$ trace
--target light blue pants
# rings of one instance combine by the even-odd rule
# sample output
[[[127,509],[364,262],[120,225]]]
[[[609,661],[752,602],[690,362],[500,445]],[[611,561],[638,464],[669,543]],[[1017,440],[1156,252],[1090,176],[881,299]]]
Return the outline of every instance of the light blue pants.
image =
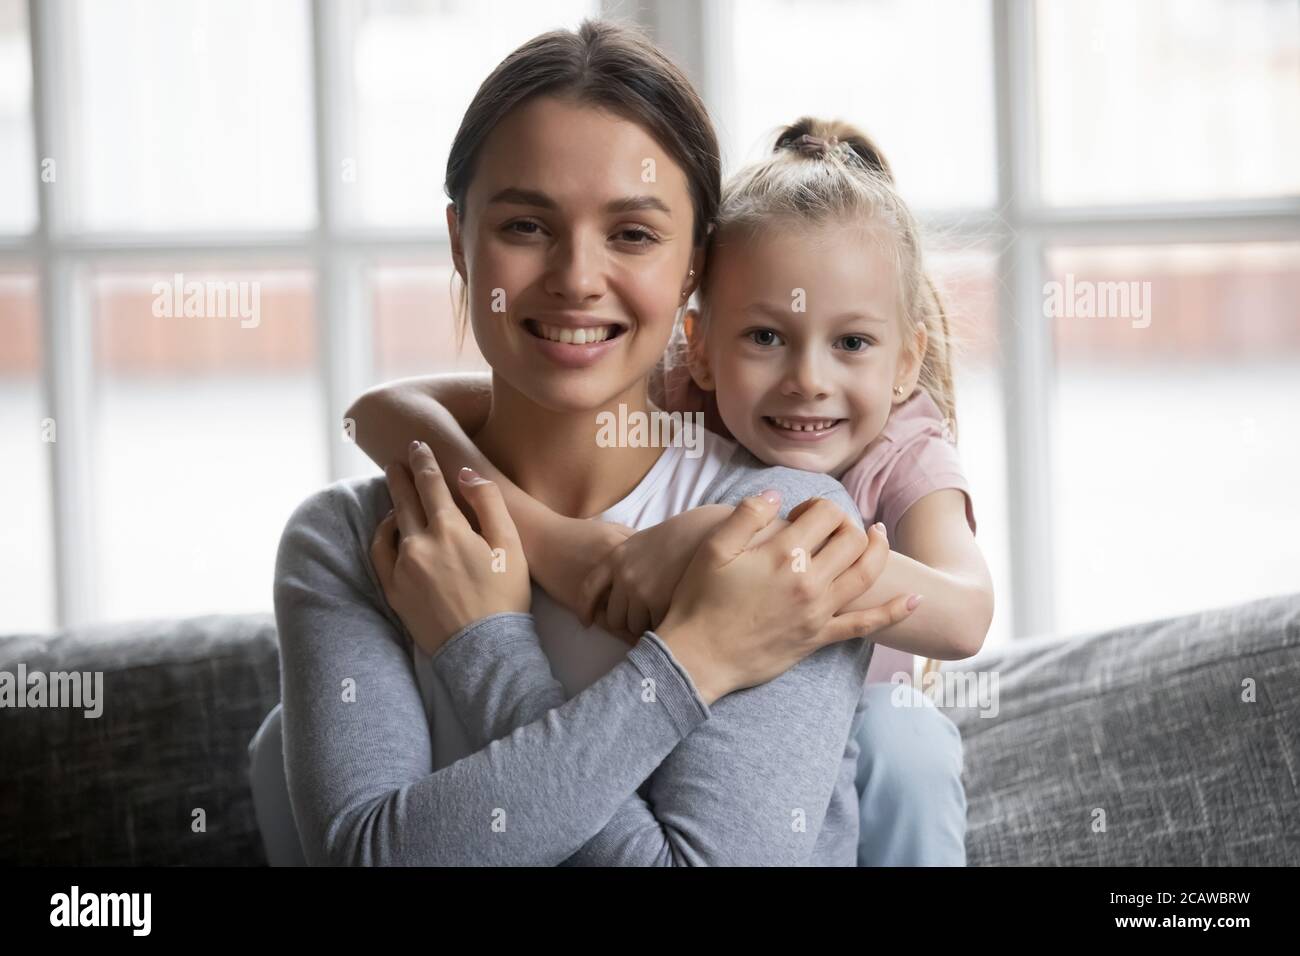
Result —
[[[966,798],[962,783],[963,749],[959,729],[936,705],[915,688],[887,683],[872,683],[866,688],[866,708],[855,734],[860,747],[856,780],[859,797],[859,825],[858,866],[965,866]]]
[[[917,690],[873,683],[866,689],[867,705],[856,733],[860,748],[856,781],[859,794],[860,831],[858,851],[858,866],[965,866],[966,799],[961,781],[962,744],[959,732],[951,720]],[[305,865],[287,791],[282,753],[281,708],[277,703],[249,744],[250,772],[255,812],[271,866]]]

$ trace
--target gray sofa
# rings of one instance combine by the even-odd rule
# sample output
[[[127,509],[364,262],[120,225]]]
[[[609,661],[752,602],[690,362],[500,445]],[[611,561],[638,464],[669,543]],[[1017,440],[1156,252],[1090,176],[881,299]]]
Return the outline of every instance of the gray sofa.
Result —
[[[997,712],[977,700],[942,701],[964,736],[969,865],[1300,865],[1300,593],[1088,635],[1028,641],[944,666],[945,672],[997,678]],[[280,695],[274,620],[268,615],[232,615],[99,626],[57,635],[0,637],[0,671],[103,671],[105,704],[100,718],[86,718],[80,710],[0,708],[0,864],[259,865],[266,863],[248,783],[248,742]]]

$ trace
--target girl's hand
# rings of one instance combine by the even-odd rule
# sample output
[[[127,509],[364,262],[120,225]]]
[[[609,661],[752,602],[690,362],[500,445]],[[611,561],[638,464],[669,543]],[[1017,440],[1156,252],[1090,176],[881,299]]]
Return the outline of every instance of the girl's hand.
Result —
[[[532,575],[549,596],[583,620],[585,625],[592,623],[586,613],[590,603],[585,596],[584,581],[624,542],[635,533],[633,528],[597,520],[572,518],[550,515],[538,546],[542,556],[533,562]]]
[[[387,599],[421,649],[432,656],[461,628],[494,613],[530,611],[531,585],[522,546],[497,486],[465,468],[460,475],[460,490],[477,517],[481,533],[475,531],[455,503],[431,451],[423,442],[413,442],[409,452],[410,467],[396,462],[385,470],[395,510],[377,526],[370,554]]]
[[[776,517],[779,497],[774,491],[746,499],[700,546],[675,591],[664,623],[655,631],[690,675],[705,702],[710,703],[730,692],[770,681],[827,644],[866,635],[908,617],[916,606],[906,594],[871,610],[836,613],[872,585],[888,558],[888,544],[877,527],[865,535],[835,504],[819,498],[800,508],[790,524],[762,544],[751,546],[751,540]]]
[[[630,535],[594,566],[582,586],[583,606],[579,615],[585,627],[596,624],[634,643],[644,631],[658,627],[667,613],[673,593],[700,545],[731,509],[724,506],[704,506],[670,518],[663,523]]]

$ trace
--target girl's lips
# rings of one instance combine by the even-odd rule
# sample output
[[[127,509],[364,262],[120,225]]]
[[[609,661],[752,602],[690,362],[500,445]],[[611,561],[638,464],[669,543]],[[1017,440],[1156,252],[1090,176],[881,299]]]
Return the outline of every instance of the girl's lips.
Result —
[[[531,329],[529,322],[525,321],[522,326],[526,335],[536,346],[541,353],[556,364],[566,368],[578,368],[587,367],[598,361],[611,350],[619,346],[627,330],[620,328],[615,334],[603,341],[580,345],[555,341],[540,336]]]
[[[797,442],[815,442],[820,441],[835,433],[846,420],[842,419],[836,420],[834,424],[827,428],[811,431],[798,431],[778,426],[769,416],[763,416],[762,421],[770,432],[784,439]]]

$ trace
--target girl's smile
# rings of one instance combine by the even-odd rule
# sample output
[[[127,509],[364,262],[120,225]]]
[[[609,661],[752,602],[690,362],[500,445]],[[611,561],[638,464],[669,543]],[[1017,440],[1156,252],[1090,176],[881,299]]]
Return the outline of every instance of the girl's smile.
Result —
[[[713,250],[706,296],[707,315],[701,327],[703,363],[697,370],[697,383],[714,390],[719,412],[733,436],[764,462],[840,476],[882,432],[896,398],[894,387],[914,366],[913,353],[904,348],[896,275],[887,235],[859,224],[834,223],[779,225],[719,243]]]

